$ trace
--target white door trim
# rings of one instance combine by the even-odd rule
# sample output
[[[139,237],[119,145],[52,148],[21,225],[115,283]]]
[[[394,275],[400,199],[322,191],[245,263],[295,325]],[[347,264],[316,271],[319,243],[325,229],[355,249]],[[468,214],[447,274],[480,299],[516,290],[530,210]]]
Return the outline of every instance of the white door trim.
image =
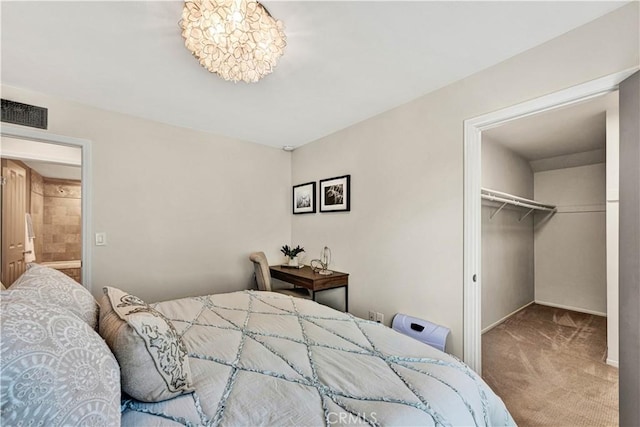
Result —
[[[464,121],[464,228],[463,305],[463,361],[480,374],[482,363],[481,356],[481,189],[481,132],[517,119],[577,103],[616,90],[620,82],[638,70],[638,66],[630,69],[616,73],[557,92],[470,119]]]
[[[81,200],[82,210],[82,283],[91,293],[92,289],[91,277],[92,267],[91,251],[92,247],[91,230],[92,230],[91,193],[92,184],[91,177],[91,141],[89,140],[53,134],[46,132],[33,129],[3,124],[0,130],[0,135],[13,138],[30,140],[61,145],[80,147],[82,151],[82,179],[81,183],[82,191],[82,198]]]

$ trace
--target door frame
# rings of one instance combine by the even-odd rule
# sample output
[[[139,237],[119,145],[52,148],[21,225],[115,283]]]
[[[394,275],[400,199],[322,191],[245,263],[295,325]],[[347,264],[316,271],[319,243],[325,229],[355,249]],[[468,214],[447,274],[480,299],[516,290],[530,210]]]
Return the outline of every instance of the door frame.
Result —
[[[91,278],[92,276],[92,245],[91,232],[92,228],[91,193],[92,184],[91,173],[91,161],[92,157],[90,140],[53,134],[51,133],[5,124],[3,122],[0,132],[1,136],[66,146],[81,147],[81,185],[82,193],[81,204],[82,214],[81,235],[82,247],[81,251],[82,255],[82,285],[91,292],[92,288]]]
[[[463,306],[463,361],[480,375],[482,366],[481,351],[481,198],[481,136],[482,132],[514,120],[578,103],[617,90],[619,83],[637,71],[638,67],[615,73],[547,95],[469,119],[464,121],[464,154],[464,217]]]

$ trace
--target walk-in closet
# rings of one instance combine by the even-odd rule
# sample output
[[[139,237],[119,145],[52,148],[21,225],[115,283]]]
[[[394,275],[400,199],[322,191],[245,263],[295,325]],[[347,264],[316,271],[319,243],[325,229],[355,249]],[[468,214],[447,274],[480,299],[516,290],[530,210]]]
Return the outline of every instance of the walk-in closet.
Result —
[[[618,94],[614,92],[573,105],[523,118],[483,132],[482,137],[482,347],[483,377],[509,405],[509,399],[518,400],[518,413],[513,414],[518,424],[531,425],[554,424],[573,425],[581,419],[594,419],[604,426],[618,422],[618,315],[617,279],[618,209]]]

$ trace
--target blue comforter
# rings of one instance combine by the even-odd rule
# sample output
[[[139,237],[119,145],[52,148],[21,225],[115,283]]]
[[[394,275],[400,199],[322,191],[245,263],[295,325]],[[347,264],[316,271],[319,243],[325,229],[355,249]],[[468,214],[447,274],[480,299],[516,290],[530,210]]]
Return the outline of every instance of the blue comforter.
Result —
[[[166,401],[152,404],[128,400],[123,402],[122,424],[134,426],[170,425],[253,426],[259,425],[300,426],[367,424],[371,425],[444,426],[514,426],[514,421],[502,402],[477,374],[456,358],[376,323],[364,320],[312,302],[275,293],[247,291],[170,301],[157,304],[156,308],[167,316],[179,331],[188,349],[195,392]]]

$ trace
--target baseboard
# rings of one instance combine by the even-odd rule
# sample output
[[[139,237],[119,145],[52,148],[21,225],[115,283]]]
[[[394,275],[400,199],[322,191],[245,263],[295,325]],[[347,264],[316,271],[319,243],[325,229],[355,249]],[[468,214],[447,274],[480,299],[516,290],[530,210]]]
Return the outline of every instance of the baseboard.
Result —
[[[537,304],[551,307],[564,309],[577,312],[605,317],[607,317],[606,313],[596,311],[582,308],[575,307],[559,304],[548,302],[543,301],[535,300],[536,305]]]
[[[507,315],[483,329],[482,328],[481,334],[483,334],[494,328],[505,321],[510,317],[514,315],[520,311],[533,304],[534,304],[535,301],[531,301]]]
[[[619,362],[620,361],[607,358],[606,360],[606,364],[612,366],[616,368],[619,368]]]

